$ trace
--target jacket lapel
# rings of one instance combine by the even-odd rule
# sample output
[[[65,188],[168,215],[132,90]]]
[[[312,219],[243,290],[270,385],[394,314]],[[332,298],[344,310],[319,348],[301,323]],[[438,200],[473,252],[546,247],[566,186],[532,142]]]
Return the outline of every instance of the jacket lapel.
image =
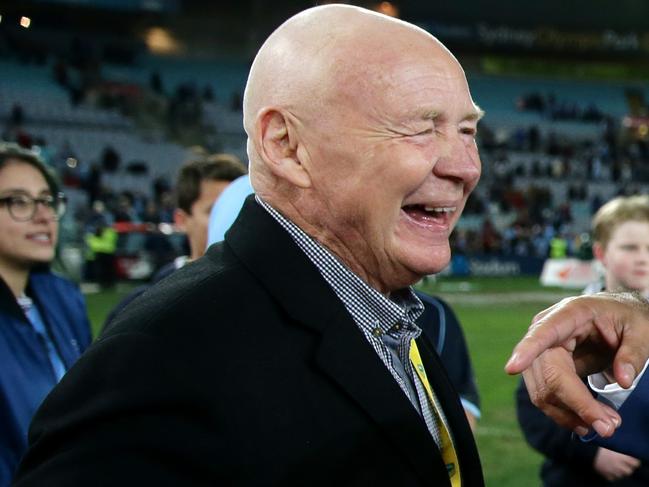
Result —
[[[331,324],[323,333],[323,337],[317,356],[317,362],[323,371],[336,381],[357,404],[367,412],[411,464],[424,482],[440,477],[438,472],[445,470],[439,451],[423,420],[414,408],[374,350],[345,311],[345,315]]]
[[[321,370],[341,387],[349,397],[373,419],[390,440],[410,463],[424,481],[439,477],[439,472],[444,466],[436,446],[423,421],[328,284],[324,280],[315,267],[287,233],[269,214],[254,201],[254,197],[249,197],[236,221],[225,236],[225,243],[296,321],[320,333],[321,341],[315,358]]]

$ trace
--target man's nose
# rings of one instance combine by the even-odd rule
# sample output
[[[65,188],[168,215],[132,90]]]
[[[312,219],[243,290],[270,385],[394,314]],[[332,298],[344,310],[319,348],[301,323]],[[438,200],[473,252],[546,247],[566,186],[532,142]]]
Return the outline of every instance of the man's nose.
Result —
[[[447,140],[443,151],[433,170],[437,176],[454,179],[465,184],[476,184],[481,174],[481,162],[476,144],[473,139],[466,139],[467,135],[457,134]]]

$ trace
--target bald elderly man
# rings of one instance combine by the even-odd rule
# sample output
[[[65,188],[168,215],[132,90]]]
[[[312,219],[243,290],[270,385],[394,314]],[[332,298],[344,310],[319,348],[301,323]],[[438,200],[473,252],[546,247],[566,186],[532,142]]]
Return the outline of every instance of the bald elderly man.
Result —
[[[31,428],[29,450],[18,472],[16,486],[241,486],[298,485],[483,486],[483,480],[476,446],[460,402],[435,352],[414,322],[424,308],[409,287],[425,275],[440,271],[450,262],[449,236],[482,170],[474,136],[482,111],[473,103],[462,67],[447,49],[431,35],[410,24],[355,7],[328,5],[307,10],[286,21],[265,41],[252,65],[244,96],[244,119],[254,196],[250,196],[223,243],[212,246],[204,257],[171,275],[124,312],[47,399]]]

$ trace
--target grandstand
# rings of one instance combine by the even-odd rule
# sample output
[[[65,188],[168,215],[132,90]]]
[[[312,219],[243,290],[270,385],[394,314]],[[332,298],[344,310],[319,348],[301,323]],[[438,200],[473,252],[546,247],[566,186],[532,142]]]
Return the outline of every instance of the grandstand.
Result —
[[[109,210],[123,191],[142,199],[156,198],[153,181],[171,181],[179,164],[192,155],[190,147],[203,146],[206,150],[231,152],[245,160],[245,142],[240,105],[251,49],[250,43],[226,55],[222,49],[175,52],[161,54],[151,45],[143,44],[133,33],[112,35],[95,21],[91,27],[99,32],[90,39],[80,20],[71,31],[58,30],[49,23],[42,29],[19,29],[4,22],[0,66],[0,119],[5,125],[4,137],[39,146],[68,183],[74,213],[83,217],[84,210],[95,197],[109,200]],[[649,178],[646,141],[626,139],[620,123],[630,112],[630,93],[640,100],[649,98],[646,82],[636,79],[604,79],[498,72],[504,61],[464,48],[452,35],[444,41],[458,45],[475,99],[486,111],[481,138],[484,176],[475,196],[477,212],[470,208],[458,227],[477,234],[488,218],[502,238],[513,223],[528,219],[529,226],[550,224],[573,237],[587,230],[587,220],[597,204],[617,194],[646,191]],[[105,195],[90,194],[85,186],[92,167],[101,167],[100,185]],[[529,192],[550,191],[543,208],[530,208]],[[514,193],[517,205],[494,204],[493,194]],[[271,28],[272,19],[253,18],[259,38]],[[102,167],[105,150],[117,152],[117,167]],[[210,33],[218,45],[236,37],[234,31]],[[573,213],[566,219],[548,218],[566,203]],[[35,17],[57,7],[30,5]],[[129,24],[129,15],[110,12],[111,18]],[[50,47],[34,51],[34,44],[47,38]],[[182,40],[198,46],[201,32]],[[419,8],[404,2],[404,8],[424,17]],[[163,12],[153,18],[169,23]],[[88,19],[92,11],[81,11],[81,19]],[[531,220],[520,212],[532,213]],[[240,12],[228,12],[237,19]],[[504,248],[488,249],[502,253]],[[435,29],[445,32],[437,23]]]

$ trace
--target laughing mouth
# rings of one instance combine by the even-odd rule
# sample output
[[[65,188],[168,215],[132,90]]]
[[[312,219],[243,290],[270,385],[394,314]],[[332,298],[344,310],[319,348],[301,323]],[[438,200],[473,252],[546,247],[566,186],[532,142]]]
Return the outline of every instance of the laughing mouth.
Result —
[[[457,209],[458,208],[454,206],[448,207],[439,207],[425,206],[424,209],[427,212],[435,214],[436,213],[454,213]]]
[[[413,205],[405,205],[402,209],[407,215],[414,219],[419,221],[424,220],[433,220],[441,222],[446,222],[454,215],[457,210],[457,206],[435,206],[420,204],[415,204]]]

